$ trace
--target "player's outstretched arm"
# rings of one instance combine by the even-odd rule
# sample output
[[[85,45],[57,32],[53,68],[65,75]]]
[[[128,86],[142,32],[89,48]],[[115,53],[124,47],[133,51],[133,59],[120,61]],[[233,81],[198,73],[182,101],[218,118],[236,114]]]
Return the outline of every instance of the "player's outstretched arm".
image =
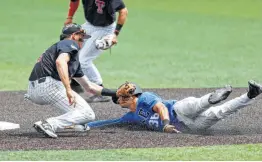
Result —
[[[133,115],[135,115],[131,112],[126,113],[124,116],[123,116],[120,118],[116,119],[100,120],[87,123],[89,124],[87,125],[91,128],[95,128],[107,126],[114,125],[122,124],[131,123],[134,121]]]
[[[95,128],[107,126],[119,124],[122,124],[122,119],[120,118],[116,119],[112,119],[104,120],[100,120],[87,123],[89,124],[87,125],[91,128]]]

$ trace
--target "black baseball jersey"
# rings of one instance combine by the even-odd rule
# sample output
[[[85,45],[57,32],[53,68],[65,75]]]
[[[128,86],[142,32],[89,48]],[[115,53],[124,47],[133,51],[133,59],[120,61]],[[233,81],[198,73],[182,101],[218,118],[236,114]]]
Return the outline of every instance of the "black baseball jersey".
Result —
[[[43,77],[50,76],[56,80],[60,80],[60,79],[56,66],[56,60],[61,53],[68,53],[70,56],[70,60],[68,63],[68,68],[69,76],[70,78],[75,77],[80,77],[84,76],[80,66],[78,54],[79,48],[78,44],[75,41],[71,40],[63,40],[54,44],[45,51],[39,58],[33,69],[29,78],[30,81],[33,81]]]
[[[116,12],[126,7],[122,0],[82,0],[86,20],[95,26],[107,26],[111,24],[115,21],[116,17],[115,11]]]

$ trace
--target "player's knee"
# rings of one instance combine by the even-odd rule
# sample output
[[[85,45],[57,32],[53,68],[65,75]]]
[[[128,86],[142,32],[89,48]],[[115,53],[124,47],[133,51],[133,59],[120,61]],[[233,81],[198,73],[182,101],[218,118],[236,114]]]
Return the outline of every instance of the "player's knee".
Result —
[[[84,117],[85,122],[87,122],[95,120],[95,115],[94,111],[90,108],[91,109],[86,109],[81,111],[81,114],[83,114],[83,119]]]
[[[90,111],[86,113],[86,119],[90,121],[96,120],[95,119],[95,113],[92,111]]]
[[[93,111],[90,115],[90,120],[95,120],[95,113]]]

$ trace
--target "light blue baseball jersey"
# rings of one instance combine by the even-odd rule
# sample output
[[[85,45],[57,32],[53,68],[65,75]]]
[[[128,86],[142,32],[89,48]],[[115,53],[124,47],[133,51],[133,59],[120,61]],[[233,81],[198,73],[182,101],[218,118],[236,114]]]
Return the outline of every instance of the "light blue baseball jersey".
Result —
[[[99,127],[107,125],[125,123],[131,123],[136,124],[147,127],[149,129],[157,131],[162,131],[163,129],[163,123],[158,113],[154,112],[153,107],[157,104],[155,103],[161,102],[166,106],[169,112],[170,122],[170,124],[177,126],[179,122],[176,118],[175,112],[173,107],[176,102],[176,100],[165,100],[161,99],[161,97],[154,93],[150,92],[143,92],[138,98],[136,110],[135,112],[129,112],[120,118],[118,119],[104,120],[96,121],[88,123],[88,124],[91,128],[94,127]]]
[[[163,103],[167,108],[169,112],[170,121],[172,122],[176,120],[175,119],[173,108],[173,104],[174,105],[176,101],[174,100],[162,100],[157,94],[150,92],[143,92],[139,97],[137,103],[136,111],[133,113],[136,114],[132,116],[134,122],[141,125],[145,126],[150,129],[158,131],[162,131],[163,129],[163,124],[159,114],[153,111],[153,107],[159,102]]]

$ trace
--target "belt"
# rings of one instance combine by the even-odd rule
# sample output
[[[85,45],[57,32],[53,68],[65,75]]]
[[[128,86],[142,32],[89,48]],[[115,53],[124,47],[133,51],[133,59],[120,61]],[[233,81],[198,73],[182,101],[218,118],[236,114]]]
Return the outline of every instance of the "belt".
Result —
[[[46,81],[46,77],[41,77],[43,78],[40,78],[34,81],[31,81],[32,86],[35,87],[35,83],[37,82],[38,84],[42,83]]]
[[[38,83],[42,83],[46,81],[46,77],[45,77],[38,79]]]

